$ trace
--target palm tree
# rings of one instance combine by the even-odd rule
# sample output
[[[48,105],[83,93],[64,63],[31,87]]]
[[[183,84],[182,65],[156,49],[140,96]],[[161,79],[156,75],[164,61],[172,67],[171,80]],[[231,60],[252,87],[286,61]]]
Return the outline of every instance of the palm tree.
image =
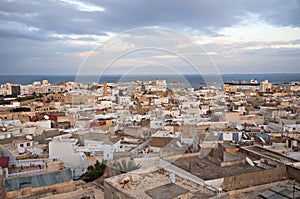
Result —
[[[113,162],[112,167],[112,168],[121,172],[122,173],[126,173],[131,171],[136,170],[142,167],[142,165],[140,164],[135,164],[134,161],[131,160],[127,162],[126,161],[124,158],[121,162],[121,163],[118,161]]]

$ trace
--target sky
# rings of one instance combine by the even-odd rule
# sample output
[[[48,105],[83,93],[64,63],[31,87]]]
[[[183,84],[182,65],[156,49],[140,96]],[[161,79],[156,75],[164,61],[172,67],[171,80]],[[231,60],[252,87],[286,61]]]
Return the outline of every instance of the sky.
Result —
[[[131,71],[133,66],[137,68],[151,68],[151,65],[173,67],[181,73],[192,73],[188,66],[187,62],[182,62],[183,56],[192,54],[198,57],[198,53],[206,52],[206,57],[212,62],[211,66],[206,65],[202,67],[216,67],[222,74],[251,73],[300,73],[300,0],[202,0],[190,0],[186,1],[178,0],[161,1],[149,0],[37,0],[0,0],[0,65],[1,75],[71,74],[76,74],[89,63],[93,65],[87,73],[94,74],[94,69],[108,67],[100,57],[109,54],[108,58],[113,59],[127,50],[139,48],[141,50],[128,53],[112,64],[110,73],[126,72]],[[183,46],[188,41],[193,47],[179,59],[180,55],[173,53]],[[163,29],[160,34],[153,33],[153,29],[158,30]],[[156,50],[162,48],[167,50]]]

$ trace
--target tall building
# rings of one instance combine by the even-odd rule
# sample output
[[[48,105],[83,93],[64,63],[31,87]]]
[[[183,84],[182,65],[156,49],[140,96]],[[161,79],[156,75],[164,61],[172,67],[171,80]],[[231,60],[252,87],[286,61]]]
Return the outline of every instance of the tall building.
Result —
[[[108,93],[107,88],[107,83],[106,82],[104,83],[103,96],[107,96]]]
[[[262,92],[270,92],[272,87],[272,83],[269,83],[268,80],[265,80],[260,83],[259,91]]]
[[[11,86],[12,96],[17,96],[21,94],[20,85],[13,85]]]

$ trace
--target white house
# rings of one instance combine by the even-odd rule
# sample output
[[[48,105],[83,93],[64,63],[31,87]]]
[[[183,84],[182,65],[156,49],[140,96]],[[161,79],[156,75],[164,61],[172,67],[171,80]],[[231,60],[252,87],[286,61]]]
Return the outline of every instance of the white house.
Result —
[[[153,129],[162,129],[163,127],[163,120],[161,119],[162,120],[154,119],[152,120],[151,118],[150,123],[150,128]]]
[[[50,143],[49,141],[49,158],[52,159],[58,159],[62,161],[63,161],[64,165],[66,168],[70,168],[72,171],[73,177],[74,179],[78,179],[81,175],[85,173],[86,163],[86,157],[84,153],[80,152],[76,152],[76,144],[78,140],[77,139],[73,139],[63,138],[60,135],[59,137],[55,137]]]
[[[118,104],[122,105],[126,105],[130,103],[131,101],[131,96],[118,96]]]

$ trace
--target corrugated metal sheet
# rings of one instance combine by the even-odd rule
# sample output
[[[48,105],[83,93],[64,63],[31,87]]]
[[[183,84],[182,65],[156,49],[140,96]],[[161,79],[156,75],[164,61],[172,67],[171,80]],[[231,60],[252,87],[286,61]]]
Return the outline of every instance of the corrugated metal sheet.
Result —
[[[8,192],[16,190],[20,190],[20,189],[28,187],[33,187],[31,188],[46,186],[63,182],[70,181],[72,180],[72,174],[70,169],[66,169],[66,170],[59,171],[55,171],[50,173],[36,174],[38,175],[28,176],[23,176],[11,178],[5,180],[5,191]]]

